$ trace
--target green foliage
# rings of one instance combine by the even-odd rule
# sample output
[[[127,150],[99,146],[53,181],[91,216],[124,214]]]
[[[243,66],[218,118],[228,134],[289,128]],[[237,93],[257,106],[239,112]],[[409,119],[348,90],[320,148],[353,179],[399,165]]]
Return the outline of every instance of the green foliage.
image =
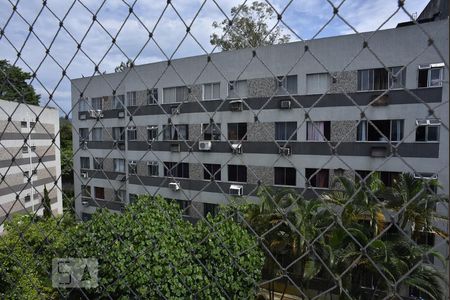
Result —
[[[255,285],[258,281],[262,262],[262,254],[254,246],[255,242],[244,229],[231,221],[223,220],[221,216],[208,219],[214,227],[214,236],[205,221],[194,226],[182,219],[179,207],[174,203],[169,203],[162,198],[140,197],[136,203],[127,207],[123,214],[116,214],[105,211],[97,212],[91,220],[81,225],[72,238],[78,243],[67,249],[68,254],[76,250],[77,255],[83,257],[95,257],[99,259],[99,287],[94,291],[85,291],[95,297],[105,297],[109,294],[114,298],[131,297],[135,294],[143,298],[158,298],[183,299],[199,295],[199,298],[214,298],[221,294],[223,289],[231,298],[243,298],[253,294]]]
[[[35,105],[39,105],[40,95],[36,94],[36,93],[32,85],[28,84],[26,81],[32,79],[31,74],[20,69],[19,67],[13,66],[6,60],[0,60],[0,99],[11,101],[13,101]]]
[[[61,171],[63,183],[73,184],[73,151],[72,130],[72,126],[70,122],[66,119],[60,118],[60,136],[61,158]]]
[[[225,19],[220,22],[213,22],[213,28],[222,30],[221,34],[214,33],[210,37],[210,42],[213,46],[217,46],[224,51],[253,47],[285,43],[289,42],[290,38],[289,34],[283,34],[281,27],[277,24],[274,29],[268,24],[275,23],[277,18],[276,13],[270,5],[265,2],[255,1],[249,5],[244,3],[231,9],[231,18],[233,22],[230,27],[229,19]]]
[[[43,201],[42,199],[43,209],[43,216],[44,218],[48,218],[52,217],[51,202],[50,198],[49,197],[49,193],[45,185],[44,184]]]
[[[50,276],[52,258],[57,256],[68,245],[67,232],[74,224],[73,219],[63,217],[62,219],[33,217],[30,215],[18,215],[5,224],[5,232],[0,238],[0,299],[59,299],[59,293],[51,287]]]

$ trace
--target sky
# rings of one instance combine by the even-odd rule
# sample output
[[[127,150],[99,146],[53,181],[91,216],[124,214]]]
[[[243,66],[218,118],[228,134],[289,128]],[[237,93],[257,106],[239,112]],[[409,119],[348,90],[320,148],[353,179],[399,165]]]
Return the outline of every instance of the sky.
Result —
[[[230,11],[232,7],[245,2],[236,0],[172,0],[170,5],[164,0],[47,0],[45,7],[42,0],[0,0],[0,28],[5,32],[0,38],[0,59],[6,59],[29,73],[37,72],[32,84],[41,96],[41,105],[49,102],[49,94],[54,94],[49,106],[59,107],[61,116],[71,112],[70,79],[94,75],[94,65],[99,65],[100,72],[113,72],[116,66],[130,58],[140,64],[165,60],[169,57],[177,58],[208,53],[214,50],[209,41],[214,30],[211,23],[223,20],[226,14],[231,19]],[[281,26],[284,32],[291,35],[291,42],[300,39],[305,40],[352,33],[370,31],[395,27],[397,23],[412,20],[403,10],[398,10],[398,0],[267,0],[279,12],[283,12],[283,22]],[[405,0],[404,8],[412,15],[418,15],[427,4],[427,0]],[[186,24],[192,24],[189,32],[196,38],[189,36],[183,40],[186,33]],[[339,8],[339,17],[333,17],[333,5]],[[130,16],[129,9],[132,5],[134,11]],[[149,32],[153,32],[153,38],[149,40]],[[116,43],[112,45],[112,38],[116,36]],[[61,72],[66,69],[65,77]],[[97,19],[93,23],[94,13]],[[81,49],[76,47],[81,42]],[[20,52],[20,59],[16,56]]]

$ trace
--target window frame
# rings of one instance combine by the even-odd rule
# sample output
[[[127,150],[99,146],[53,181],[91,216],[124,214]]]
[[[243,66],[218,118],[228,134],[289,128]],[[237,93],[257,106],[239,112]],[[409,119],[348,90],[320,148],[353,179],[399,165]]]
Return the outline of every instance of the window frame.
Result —
[[[229,164],[227,165],[228,177],[228,182],[234,182],[247,183],[248,179],[247,165],[239,165]],[[234,175],[236,175],[236,180],[234,180],[231,178],[231,174],[232,174],[235,173]],[[240,175],[240,171],[244,171],[242,175]],[[235,168],[235,170],[231,170],[234,168]]]
[[[182,162],[178,162],[164,161],[164,173],[163,171],[164,177],[182,178],[186,178],[189,179],[189,163]],[[176,173],[175,175],[173,174]]]
[[[210,83],[206,83],[202,84],[202,99],[203,101],[220,100],[220,82],[212,82]],[[211,96],[210,98],[206,98],[205,95],[205,87],[207,86],[211,86]],[[218,85],[218,97],[214,97],[214,86],[217,85]]]
[[[273,181],[274,185],[281,186],[295,186],[297,185],[296,180],[297,182],[296,173],[296,168],[288,167],[274,167],[274,177]],[[278,172],[283,171],[283,183],[277,183],[277,170]],[[287,172],[288,170],[291,172],[293,171],[293,185],[292,183],[288,183],[288,179],[287,181],[288,176]],[[290,176],[292,175],[292,174],[288,175]]]
[[[432,64],[424,65],[419,65],[417,75],[417,87],[420,88],[438,88],[443,86],[444,74],[444,67],[445,67],[444,63],[436,63]],[[439,84],[435,85],[430,84],[432,83],[431,75],[433,70],[439,70]],[[427,73],[427,81],[426,86],[420,86],[420,73],[426,71]]]
[[[138,139],[137,128],[136,126],[128,126],[127,129],[127,140],[130,141],[136,141]]]
[[[369,124],[368,120],[360,120],[357,126],[356,133],[356,142],[366,142],[389,143],[393,143],[400,142],[404,137],[404,119],[384,119],[382,120],[370,120],[372,123],[377,122],[385,121],[389,121],[389,135],[388,140],[368,140],[369,136],[369,128],[375,128],[371,129],[376,131],[378,135],[378,131],[382,131],[379,129],[377,130],[375,129],[376,126]],[[400,134],[400,138],[393,139],[394,129],[393,131],[394,122],[399,122],[401,123],[399,134],[397,131],[397,135]],[[365,134],[365,138],[360,140],[360,134],[362,127],[365,127],[363,131]]]
[[[103,101],[103,97],[93,97],[92,99],[91,97],[91,101],[92,109],[95,110],[103,110],[104,105]],[[100,104],[98,105],[100,108],[97,107],[97,104]],[[94,103],[96,102],[98,101],[98,103]]]
[[[308,142],[326,142],[331,140],[331,121],[306,121],[306,139],[304,139]],[[312,126],[314,130],[317,130],[317,125],[318,123],[322,123],[324,124],[324,128],[323,132],[320,136],[320,140],[313,139],[309,139],[309,127]]]
[[[125,173],[125,160],[120,158],[114,158],[113,161],[113,166],[114,172],[119,173]]]
[[[137,92],[135,91],[131,91],[127,92],[127,107],[137,106]]]
[[[151,88],[146,90],[146,104],[149,105],[153,105],[158,103],[158,88]]]
[[[175,86],[171,87],[167,87],[163,88],[163,99],[162,103],[165,104],[180,103],[185,102],[188,100],[189,94],[189,90],[188,86]],[[168,89],[175,89],[175,97],[174,101],[168,102],[167,103],[166,94],[166,90]],[[178,95],[181,90],[183,90],[183,97],[185,93],[186,95],[186,99],[181,100],[183,101],[178,101],[179,95]]]
[[[305,94],[308,95],[317,95],[326,94],[329,90],[331,86],[331,77],[329,73],[325,72],[320,72],[322,73],[312,73],[306,74],[306,79],[305,90],[306,88]],[[323,75],[327,76],[326,77],[326,89],[323,91],[316,92],[319,88],[316,86],[314,90],[313,89],[314,93],[311,91],[310,92],[310,88],[308,84],[308,79],[309,79],[313,77],[321,78],[319,77]],[[317,82],[320,82],[318,79]]]
[[[112,105],[113,109],[120,109],[118,110],[124,109],[125,105],[125,99],[124,95],[115,95],[117,96],[113,96],[113,101]]]
[[[221,128],[221,123],[202,123],[201,126],[201,133],[203,140],[208,141],[220,141],[222,137]],[[207,138],[206,135],[207,134],[211,135],[211,138]],[[209,133],[206,131],[209,130],[213,132]],[[216,132],[218,129],[218,133]],[[217,137],[219,138],[214,138]]]
[[[158,139],[158,126],[156,125],[148,125],[147,128],[147,141],[157,141]],[[156,134],[152,133],[151,135],[150,132],[156,131]],[[154,136],[154,138],[150,139],[150,135]]]
[[[424,119],[426,120],[416,120],[416,125],[415,142],[422,143],[439,143],[440,141],[440,126],[441,124],[440,120]],[[436,140],[429,140],[428,136],[430,136],[428,132],[430,127],[435,128],[436,128],[437,131],[436,136]],[[424,128],[425,131],[424,136],[424,140],[417,140],[417,133],[419,128]]]
[[[227,139],[231,141],[246,141],[248,137],[248,124],[245,122],[238,122],[234,123],[227,123]],[[236,135],[237,139],[234,139],[230,137],[230,126],[236,126]],[[243,130],[239,130],[240,127],[238,126],[244,126],[245,123],[245,133],[243,134],[241,139],[239,139],[240,134],[239,133]]]
[[[125,127],[112,127],[112,137],[114,141],[125,141]],[[119,139],[117,139],[117,134],[119,134]]]
[[[103,141],[103,127],[93,127],[91,131],[91,141]],[[99,139],[98,137],[94,138],[94,132],[97,133],[99,133]]]
[[[94,198],[100,200],[104,200],[105,198],[105,189],[104,187],[100,187],[94,186]],[[99,197],[96,197],[99,195],[103,195],[103,198]]]
[[[157,177],[159,176],[159,166],[158,161],[148,161],[147,164],[147,172],[148,176]],[[156,169],[156,172],[152,172],[155,171]]]
[[[245,99],[249,97],[248,86],[248,80],[246,79],[240,79],[238,80],[232,80],[228,82],[227,93],[227,98],[232,99]],[[247,85],[246,90],[246,95],[244,96],[234,97],[237,95],[230,95],[230,92],[235,90],[235,84],[237,81],[238,85],[246,83],[245,84]],[[233,87],[232,89],[230,88]]]
[[[93,160],[93,169],[96,170],[103,170],[103,163],[104,159],[99,157],[94,157]]]
[[[80,156],[80,169],[90,169],[91,167],[90,161],[90,157],[88,157]]]
[[[137,174],[137,162],[133,160],[129,161],[128,162],[128,174],[138,175]]]
[[[203,179],[206,180],[211,180],[211,177],[214,176],[214,181],[221,181],[221,164],[216,164],[206,163],[204,164],[203,165]]]
[[[275,95],[277,96],[294,95],[298,95],[298,76],[295,74],[291,74],[293,75],[277,76],[276,83],[276,88]],[[292,87],[293,91],[290,91],[291,87],[289,85],[293,83],[291,82],[295,82],[295,87]]]
[[[188,124],[167,124],[163,125],[163,140],[166,141],[178,141],[189,140],[189,128]],[[186,135],[185,137],[180,137],[180,131],[179,127],[185,127],[185,131]],[[170,138],[168,139],[166,135],[169,130],[170,132]],[[175,137],[175,133],[176,135],[176,140]]]
[[[275,141],[297,141],[297,122],[295,121],[284,121],[280,122],[275,122],[275,135],[274,137]],[[283,126],[283,134],[285,138],[286,139],[280,139],[278,136],[277,138],[278,129],[277,131],[277,126]],[[288,134],[288,125],[294,125],[294,129],[293,134]]]

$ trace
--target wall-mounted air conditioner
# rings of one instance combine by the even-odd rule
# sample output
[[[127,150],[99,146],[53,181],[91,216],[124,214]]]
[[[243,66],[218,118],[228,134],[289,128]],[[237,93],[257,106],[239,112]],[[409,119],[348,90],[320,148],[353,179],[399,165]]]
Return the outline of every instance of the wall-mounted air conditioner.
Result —
[[[280,154],[284,156],[290,156],[291,154],[291,148],[289,147],[281,147],[279,151]]]
[[[88,178],[88,173],[86,172],[81,172],[81,178],[86,179]]]
[[[87,150],[88,146],[87,148],[87,141],[82,141],[80,144],[80,148],[83,150]]]
[[[89,202],[86,200],[82,200],[81,203],[83,206],[88,206]]]
[[[232,100],[234,101],[230,101],[230,110],[233,111],[242,111],[243,109],[243,101],[241,100]]]
[[[90,118],[102,118],[103,116],[102,110],[89,110],[89,114]]]
[[[233,144],[231,145],[232,151],[235,154],[241,154],[242,152],[242,144],[238,143],[240,144]]]
[[[173,191],[178,191],[180,188],[180,184],[177,182],[170,182],[169,184],[169,188]]]
[[[199,141],[199,150],[202,151],[210,151],[212,146],[212,142],[210,141]]]
[[[237,185],[233,184],[230,186],[229,193],[230,195],[237,196],[242,196],[243,194],[243,186],[241,185]]]
[[[280,108],[283,109],[291,109],[291,100],[281,100],[280,103]]]

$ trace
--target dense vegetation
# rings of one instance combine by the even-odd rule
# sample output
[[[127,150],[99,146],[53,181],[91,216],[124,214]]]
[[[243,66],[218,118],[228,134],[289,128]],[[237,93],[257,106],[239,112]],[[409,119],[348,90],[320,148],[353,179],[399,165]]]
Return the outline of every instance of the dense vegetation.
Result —
[[[0,60],[0,99],[9,101],[13,101],[35,105],[39,105],[39,101],[40,97],[35,91],[32,85],[27,82],[28,80],[32,79],[32,75],[29,73],[24,71],[20,68],[16,66],[11,65],[7,60]]]

